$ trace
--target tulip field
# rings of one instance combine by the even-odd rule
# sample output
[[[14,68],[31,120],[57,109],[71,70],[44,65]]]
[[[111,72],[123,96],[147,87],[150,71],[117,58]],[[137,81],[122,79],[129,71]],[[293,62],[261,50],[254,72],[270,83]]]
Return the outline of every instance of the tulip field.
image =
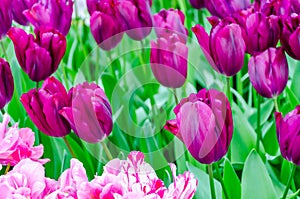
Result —
[[[290,199],[300,198],[300,0],[70,0],[2,0],[0,6],[0,199],[180,199]]]

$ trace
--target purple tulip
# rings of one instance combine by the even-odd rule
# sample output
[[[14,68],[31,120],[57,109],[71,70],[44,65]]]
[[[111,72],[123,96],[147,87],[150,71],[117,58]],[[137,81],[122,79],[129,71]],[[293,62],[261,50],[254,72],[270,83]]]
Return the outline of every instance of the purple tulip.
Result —
[[[66,41],[65,37],[61,33],[54,29],[41,27],[40,29],[36,31],[36,38],[33,37],[33,35],[28,35],[26,32],[19,28],[11,28],[8,33],[8,35],[14,43],[15,52],[19,63],[21,67],[29,76],[31,80],[35,81],[39,81],[44,80],[56,71],[62,58],[64,55],[66,48]]]
[[[234,13],[238,11],[243,10],[247,8],[251,5],[250,2],[250,0],[208,0],[206,1],[205,2],[205,6],[212,15],[220,18],[224,18],[228,16],[230,16]]]
[[[176,88],[181,87],[184,83],[186,79],[187,75],[187,69],[188,47],[183,43],[182,43],[176,34],[174,34],[168,38],[161,37],[157,39],[157,42],[151,41],[151,49],[150,58],[151,68],[154,75],[159,82],[163,85],[167,87]]]
[[[300,153],[299,149],[300,143],[300,138],[299,134],[300,130],[300,106],[297,106],[294,110],[290,112],[283,118],[282,113],[277,112],[275,113],[277,138],[279,143],[280,149],[282,155],[286,160],[290,161],[299,166],[300,164]]]
[[[0,58],[0,82],[1,80],[0,89],[0,109],[3,109],[4,107],[12,98],[14,90],[14,83],[12,74],[9,63],[4,60],[5,59]]]
[[[197,9],[200,9],[205,7],[205,1],[207,0],[189,0],[189,1],[192,6],[193,7]]]
[[[163,9],[158,13],[153,16],[155,26],[155,30],[158,37],[164,37],[166,38],[170,36],[174,33],[178,34],[178,35],[181,39],[183,43],[186,43],[188,32],[184,25],[185,16],[184,15],[180,10],[176,10],[172,9],[167,10]]]
[[[214,69],[218,72],[227,76],[232,76],[239,72],[243,66],[246,47],[242,34],[242,29],[237,24],[229,22],[234,20],[230,18],[222,21],[213,27],[211,31],[210,36],[206,33],[204,27],[197,25],[191,29],[195,34],[197,38],[201,48],[204,54],[208,61]]]
[[[12,9],[13,19],[18,23],[22,25],[27,25],[28,23],[26,16],[22,13],[26,10],[30,9],[34,4],[38,2],[38,0],[12,0]]]
[[[73,9],[73,0],[42,0],[38,3],[34,4],[32,8],[23,12],[31,24],[32,23],[37,29],[41,26],[49,26],[60,31],[62,34],[67,35],[69,31],[71,25]]]
[[[278,15],[276,16],[285,15],[290,15],[291,11],[291,4],[290,0],[264,0],[262,1],[256,1],[255,4],[254,2],[256,11],[260,11],[264,13],[264,14],[268,16],[271,15]]]
[[[300,15],[294,14],[290,15],[292,16],[284,17],[282,19],[281,30],[282,30],[280,38],[281,43],[284,49],[291,57],[295,59],[300,60],[300,39],[299,41],[300,33]]]
[[[268,98],[272,98],[277,96],[281,94],[285,87],[287,83],[288,79],[288,65],[286,57],[282,48],[270,48],[259,54],[255,55],[251,57],[248,64],[249,76],[251,82],[253,86],[258,93],[264,97]]]
[[[71,106],[63,108],[60,112],[69,122],[72,128],[77,135],[82,139],[86,141],[91,143],[95,143],[101,141],[111,133],[113,125],[112,116],[112,112],[111,107],[107,98],[103,90],[97,85],[93,83],[90,84],[86,82],[75,87],[69,92],[69,95],[72,95],[72,101]]]
[[[106,0],[86,0],[87,8],[90,15],[94,14],[93,13],[93,12],[101,10],[99,8],[101,4],[102,3]]]
[[[175,107],[174,112],[176,115],[176,119],[168,121],[164,128],[171,132],[181,140],[186,146],[194,158],[201,163],[208,164],[220,160],[227,152],[232,138],[233,130],[233,122],[230,104],[224,94],[216,90],[210,90],[202,89],[196,94],[192,94],[187,98],[184,99]]]
[[[70,99],[63,85],[58,80],[53,77],[49,77],[49,78],[45,80],[41,88],[37,90],[35,89],[30,90],[29,92],[22,95],[20,100],[30,118],[37,127],[41,131],[47,135],[57,137],[62,137],[70,133],[70,124],[58,113],[62,108],[68,106]]]
[[[151,11],[149,3],[149,1],[141,0],[121,0],[123,1],[118,1],[117,5],[118,13],[120,14],[122,21],[126,28],[125,28],[127,35],[131,38],[135,40],[141,40],[150,34],[152,25],[153,25]]]
[[[300,0],[290,0],[291,4],[291,10],[295,13],[300,13]]]
[[[5,36],[7,32],[10,28],[12,24],[12,19],[11,4],[11,0],[2,0],[0,4],[0,41],[4,35]]]
[[[269,48],[270,47],[276,47],[277,44],[279,39],[280,34],[279,19],[278,17],[273,15],[269,16],[265,16],[263,13],[257,12],[252,14],[251,14],[246,18],[245,27],[245,40],[247,51],[248,53],[253,55],[256,52],[261,52]]]

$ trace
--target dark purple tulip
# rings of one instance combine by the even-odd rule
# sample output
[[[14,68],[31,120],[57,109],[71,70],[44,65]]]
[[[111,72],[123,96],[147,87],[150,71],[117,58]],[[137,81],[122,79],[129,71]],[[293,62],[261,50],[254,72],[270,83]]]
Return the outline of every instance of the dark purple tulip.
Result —
[[[285,87],[287,83],[288,79],[288,65],[286,57],[282,48],[270,48],[259,54],[255,55],[251,57],[248,64],[249,76],[251,82],[253,86],[258,93],[264,97],[268,98],[272,98],[277,96],[281,94]]]
[[[0,109],[3,109],[6,104],[10,101],[13,95],[14,89],[14,83],[12,74],[9,63],[4,60],[5,59],[0,58],[0,83],[1,81],[0,88]]]
[[[38,2],[38,0],[12,0],[12,9],[13,19],[18,23],[22,25],[27,25],[28,23],[26,16],[22,13],[26,10],[30,9],[34,4]]]
[[[224,18],[228,16],[230,16],[234,13],[238,11],[243,10],[249,7],[250,5],[250,0],[206,0],[205,2],[205,6],[212,15],[220,18]]]
[[[125,27],[126,32],[129,37],[135,40],[141,40],[150,34],[151,30],[151,28],[153,25],[151,11],[149,3],[149,1],[141,0],[122,0],[117,3],[117,8],[120,15],[123,23]]]
[[[264,14],[268,16],[271,15],[278,15],[276,16],[285,15],[290,15],[291,11],[291,4],[290,0],[264,0],[260,2],[258,1],[257,1],[253,4],[255,4],[254,8],[255,6],[256,11],[260,11],[264,13]]]
[[[242,34],[242,30],[239,25],[230,22],[229,20],[234,20],[230,18],[228,20],[224,20],[219,23],[213,27],[210,33],[210,36],[206,33],[204,27],[197,25],[191,29],[195,34],[197,38],[201,48],[204,54],[208,61],[214,69],[218,72],[227,76],[232,76],[239,72],[243,66],[246,47]]]
[[[72,128],[77,135],[82,139],[86,141],[91,143],[95,143],[101,141],[111,133],[113,125],[112,116],[112,112],[111,107],[107,98],[103,90],[97,85],[93,83],[90,84],[86,82],[76,86],[70,91],[69,95],[72,95],[72,102],[70,107],[63,108],[60,112],[69,122]]]
[[[197,9],[200,9],[205,7],[205,1],[207,0],[189,0],[189,1],[192,6],[193,7]]]
[[[300,0],[290,0],[291,2],[291,8],[292,12],[296,13],[300,13]]]
[[[32,8],[26,11],[24,11],[24,15],[26,16],[30,23],[31,23],[35,26],[34,27],[38,28],[41,26],[49,26],[60,31],[62,34],[67,35],[69,31],[71,25],[73,9],[73,0],[42,0],[38,3],[34,4]]]
[[[151,68],[154,75],[159,82],[163,85],[167,87],[176,88],[181,87],[184,83],[186,79],[187,75],[187,68],[188,48],[185,44],[181,42],[176,34],[174,34],[168,38],[162,37],[157,39],[157,42],[151,41],[151,49],[150,58]]]
[[[86,0],[87,8],[90,15],[94,14],[93,13],[93,12],[98,11],[100,11],[100,8],[98,8],[102,5],[99,5],[105,1],[106,0]]]
[[[12,20],[11,5],[11,0],[2,0],[0,4],[0,39],[2,39],[2,37],[6,35],[7,32],[10,28],[12,24]]]
[[[233,122],[231,108],[227,98],[223,93],[216,90],[210,90],[202,89],[196,94],[192,94],[187,98],[184,99],[175,107],[174,112],[176,115],[176,119],[168,121],[164,128],[171,132],[179,138],[186,146],[194,158],[201,163],[208,164],[220,160],[227,152],[232,138],[233,130]]]
[[[277,138],[279,143],[280,149],[282,155],[286,160],[290,161],[299,166],[300,164],[300,152],[299,148],[300,144],[300,138],[299,134],[300,130],[300,106],[297,106],[294,110],[290,112],[283,118],[282,113],[278,112],[275,113]]]
[[[263,13],[257,12],[252,14],[251,14],[246,18],[245,27],[245,36],[246,50],[249,54],[253,54],[256,52],[261,52],[269,48],[270,47],[276,47],[277,44],[279,39],[280,34],[279,19],[278,17],[273,15],[269,16],[265,16]]]
[[[53,77],[49,77],[49,78],[45,80],[41,88],[37,90],[35,89],[30,90],[29,92],[22,95],[20,100],[33,123],[38,127],[38,129],[47,135],[57,137],[62,137],[70,133],[71,129],[69,123],[58,113],[62,108],[68,106],[70,99],[63,85],[58,80]]]
[[[27,73],[31,80],[38,82],[39,81],[44,80],[56,71],[62,58],[64,55],[66,48],[66,41],[65,36],[56,30],[50,28],[46,28],[42,27],[36,31],[36,38],[32,35],[27,34],[23,29],[13,27],[9,30],[8,35],[13,42],[17,59],[22,69]]]
[[[300,16],[294,13],[290,16],[286,17],[282,17],[282,24],[281,31],[282,29],[280,40],[282,45],[284,49],[291,57],[295,59],[300,60],[300,39],[299,41],[300,33]]]
[[[167,10],[163,9],[158,13],[153,16],[154,22],[155,30],[158,37],[164,37],[166,38],[170,36],[174,33],[178,34],[178,35],[181,39],[183,43],[186,43],[188,32],[184,25],[185,16],[184,15],[180,10],[176,10],[172,9]]]

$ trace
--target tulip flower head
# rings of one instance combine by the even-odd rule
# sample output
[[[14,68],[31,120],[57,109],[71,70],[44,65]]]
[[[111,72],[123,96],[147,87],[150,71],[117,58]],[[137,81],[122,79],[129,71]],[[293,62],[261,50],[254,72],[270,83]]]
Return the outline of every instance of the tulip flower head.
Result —
[[[12,98],[14,90],[14,83],[12,74],[9,63],[4,60],[5,59],[0,58],[0,82],[1,80],[0,89],[0,109],[3,109],[4,107]]]
[[[7,32],[11,27],[12,23],[11,0],[2,0],[0,6],[0,41],[4,35],[5,36]]]
[[[210,13],[214,16],[216,16],[220,18],[224,18],[228,16],[230,16],[238,11],[243,10],[249,7],[250,5],[250,0],[205,0],[205,6]]]
[[[205,7],[205,1],[207,0],[189,0],[189,1],[192,6],[193,7],[197,9],[200,9]]]
[[[283,118],[282,113],[278,112],[275,113],[276,125],[277,138],[279,143],[280,149],[282,155],[286,160],[290,161],[299,166],[300,166],[300,138],[299,134],[300,128],[300,106],[297,106],[295,109],[290,112],[284,117]]]
[[[210,90],[202,89],[196,94],[192,94],[187,98],[184,99],[175,107],[174,112],[176,115],[176,119],[168,121],[164,128],[171,132],[181,140],[186,146],[193,157],[201,163],[208,164],[220,160],[227,152],[232,138],[233,130],[233,122],[231,108],[227,98],[224,94],[216,90]]]
[[[248,64],[249,79],[256,91],[262,96],[268,98],[272,98],[280,95],[286,86],[288,79],[288,65],[286,57],[282,48],[269,48],[263,52],[258,54],[251,57]]]
[[[27,18],[23,13],[25,10],[31,9],[31,8],[34,4],[38,2],[38,0],[12,0],[12,9],[13,19],[18,23],[21,25],[28,25],[28,21],[29,22]]]

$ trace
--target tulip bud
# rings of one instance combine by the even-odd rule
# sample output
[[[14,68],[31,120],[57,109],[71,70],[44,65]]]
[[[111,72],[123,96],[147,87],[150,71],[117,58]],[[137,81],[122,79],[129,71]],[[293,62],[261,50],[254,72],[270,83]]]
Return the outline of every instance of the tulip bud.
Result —
[[[227,76],[233,76],[242,69],[244,62],[244,58],[246,47],[242,34],[242,29],[236,24],[231,22],[231,17],[226,20],[222,21],[213,27],[210,33],[210,36],[206,33],[204,28],[202,26],[198,25],[192,28],[192,30],[196,36],[203,52],[208,61],[213,68],[218,72]]]
[[[66,40],[64,36],[59,32],[53,29],[41,27],[40,29],[36,31],[36,38],[33,37],[33,35],[28,35],[26,32],[19,28],[11,28],[8,33],[8,35],[13,42],[17,59],[22,69],[27,73],[31,80],[35,81],[39,81],[44,80],[56,71],[62,58],[64,55],[66,48]]]
[[[282,17],[281,31],[281,35],[280,40],[282,45],[284,49],[291,57],[295,59],[300,60],[300,40],[298,39],[300,36],[300,16],[297,14],[294,13],[290,16],[286,17]]]
[[[260,2],[261,1],[257,0],[254,4],[255,10],[263,12],[266,16],[273,15],[279,16],[282,15],[290,15],[291,11],[291,1],[289,0],[264,0]]]
[[[210,90],[202,89],[196,94],[192,94],[187,98],[184,99],[175,107],[174,112],[176,115],[176,119],[168,121],[164,128],[171,132],[181,140],[186,146],[193,157],[201,163],[208,164],[220,160],[227,152],[232,138],[233,130],[233,122],[231,108],[227,98],[224,94],[216,90]]]
[[[230,16],[234,13],[238,11],[243,10],[247,8],[251,5],[250,0],[209,0],[205,1],[205,6],[210,13],[214,16],[216,16],[220,18],[224,18],[228,16]]]
[[[151,68],[154,75],[159,82],[163,85],[167,87],[176,88],[181,87],[184,83],[186,79],[187,75],[187,67],[188,49],[186,45],[181,42],[176,34],[174,34],[168,38],[161,37],[157,39],[157,42],[151,41],[151,49],[150,58]]]
[[[41,26],[49,26],[60,31],[62,34],[67,35],[69,31],[71,25],[73,9],[73,0],[41,0],[40,2],[33,5],[32,8],[23,12],[25,16],[26,16],[30,23],[32,23],[35,28],[39,28]]]
[[[290,161],[299,166],[300,166],[300,153],[299,149],[300,141],[299,143],[300,119],[300,106],[297,106],[294,110],[290,112],[283,118],[282,113],[276,112],[275,111],[276,126],[277,138],[279,143],[280,149],[282,155],[286,160]]]
[[[288,79],[288,65],[286,57],[282,48],[270,48],[259,54],[252,56],[249,61],[248,66],[248,70],[250,81],[257,92],[264,97],[268,98],[272,98],[277,96],[281,94],[285,87],[287,83]]]
[[[27,25],[28,23],[26,16],[22,13],[26,10],[30,9],[34,4],[38,2],[38,0],[12,0],[12,9],[13,19],[18,23],[21,25]]]
[[[117,4],[117,8],[122,20],[122,21],[126,28],[127,32],[126,32],[129,37],[135,40],[141,40],[150,34],[151,30],[151,28],[153,25],[150,6],[149,1],[141,0],[122,0],[124,1],[119,1]]]
[[[70,124],[58,113],[62,108],[68,106],[70,99],[63,85],[58,80],[53,77],[49,77],[49,78],[45,80],[41,88],[37,90],[35,89],[30,90],[29,92],[22,95],[20,100],[33,123],[38,127],[38,129],[47,135],[55,137],[62,137],[70,133]]]
[[[105,1],[103,0],[86,0],[87,8],[90,15],[94,14],[93,13],[93,12],[98,11],[99,11],[99,9],[101,2]]]
[[[72,96],[72,102],[69,107],[64,107],[59,113],[68,120],[71,125],[71,127],[78,136],[82,139],[86,141],[91,143],[95,143],[101,141],[111,133],[113,125],[111,107],[107,98],[103,90],[97,85],[93,83],[90,84],[86,82],[75,87],[68,94]]]
[[[11,5],[11,0],[2,0],[0,4],[0,41],[4,35],[5,36],[7,32],[10,28],[12,24],[12,20]]]
[[[197,9],[200,9],[205,7],[205,0],[189,0],[189,1],[192,6],[193,7]]]
[[[3,109],[6,104],[10,101],[13,95],[14,89],[14,83],[12,74],[9,63],[4,60],[5,59],[0,58],[0,82],[1,80],[0,89],[0,109]]]
[[[155,25],[155,30],[158,38],[159,37],[164,37],[166,38],[170,36],[175,33],[179,36],[183,43],[186,43],[188,32],[184,25],[185,16],[184,15],[180,10],[176,10],[172,9],[167,10],[163,9],[158,13],[153,16],[154,21]]]

